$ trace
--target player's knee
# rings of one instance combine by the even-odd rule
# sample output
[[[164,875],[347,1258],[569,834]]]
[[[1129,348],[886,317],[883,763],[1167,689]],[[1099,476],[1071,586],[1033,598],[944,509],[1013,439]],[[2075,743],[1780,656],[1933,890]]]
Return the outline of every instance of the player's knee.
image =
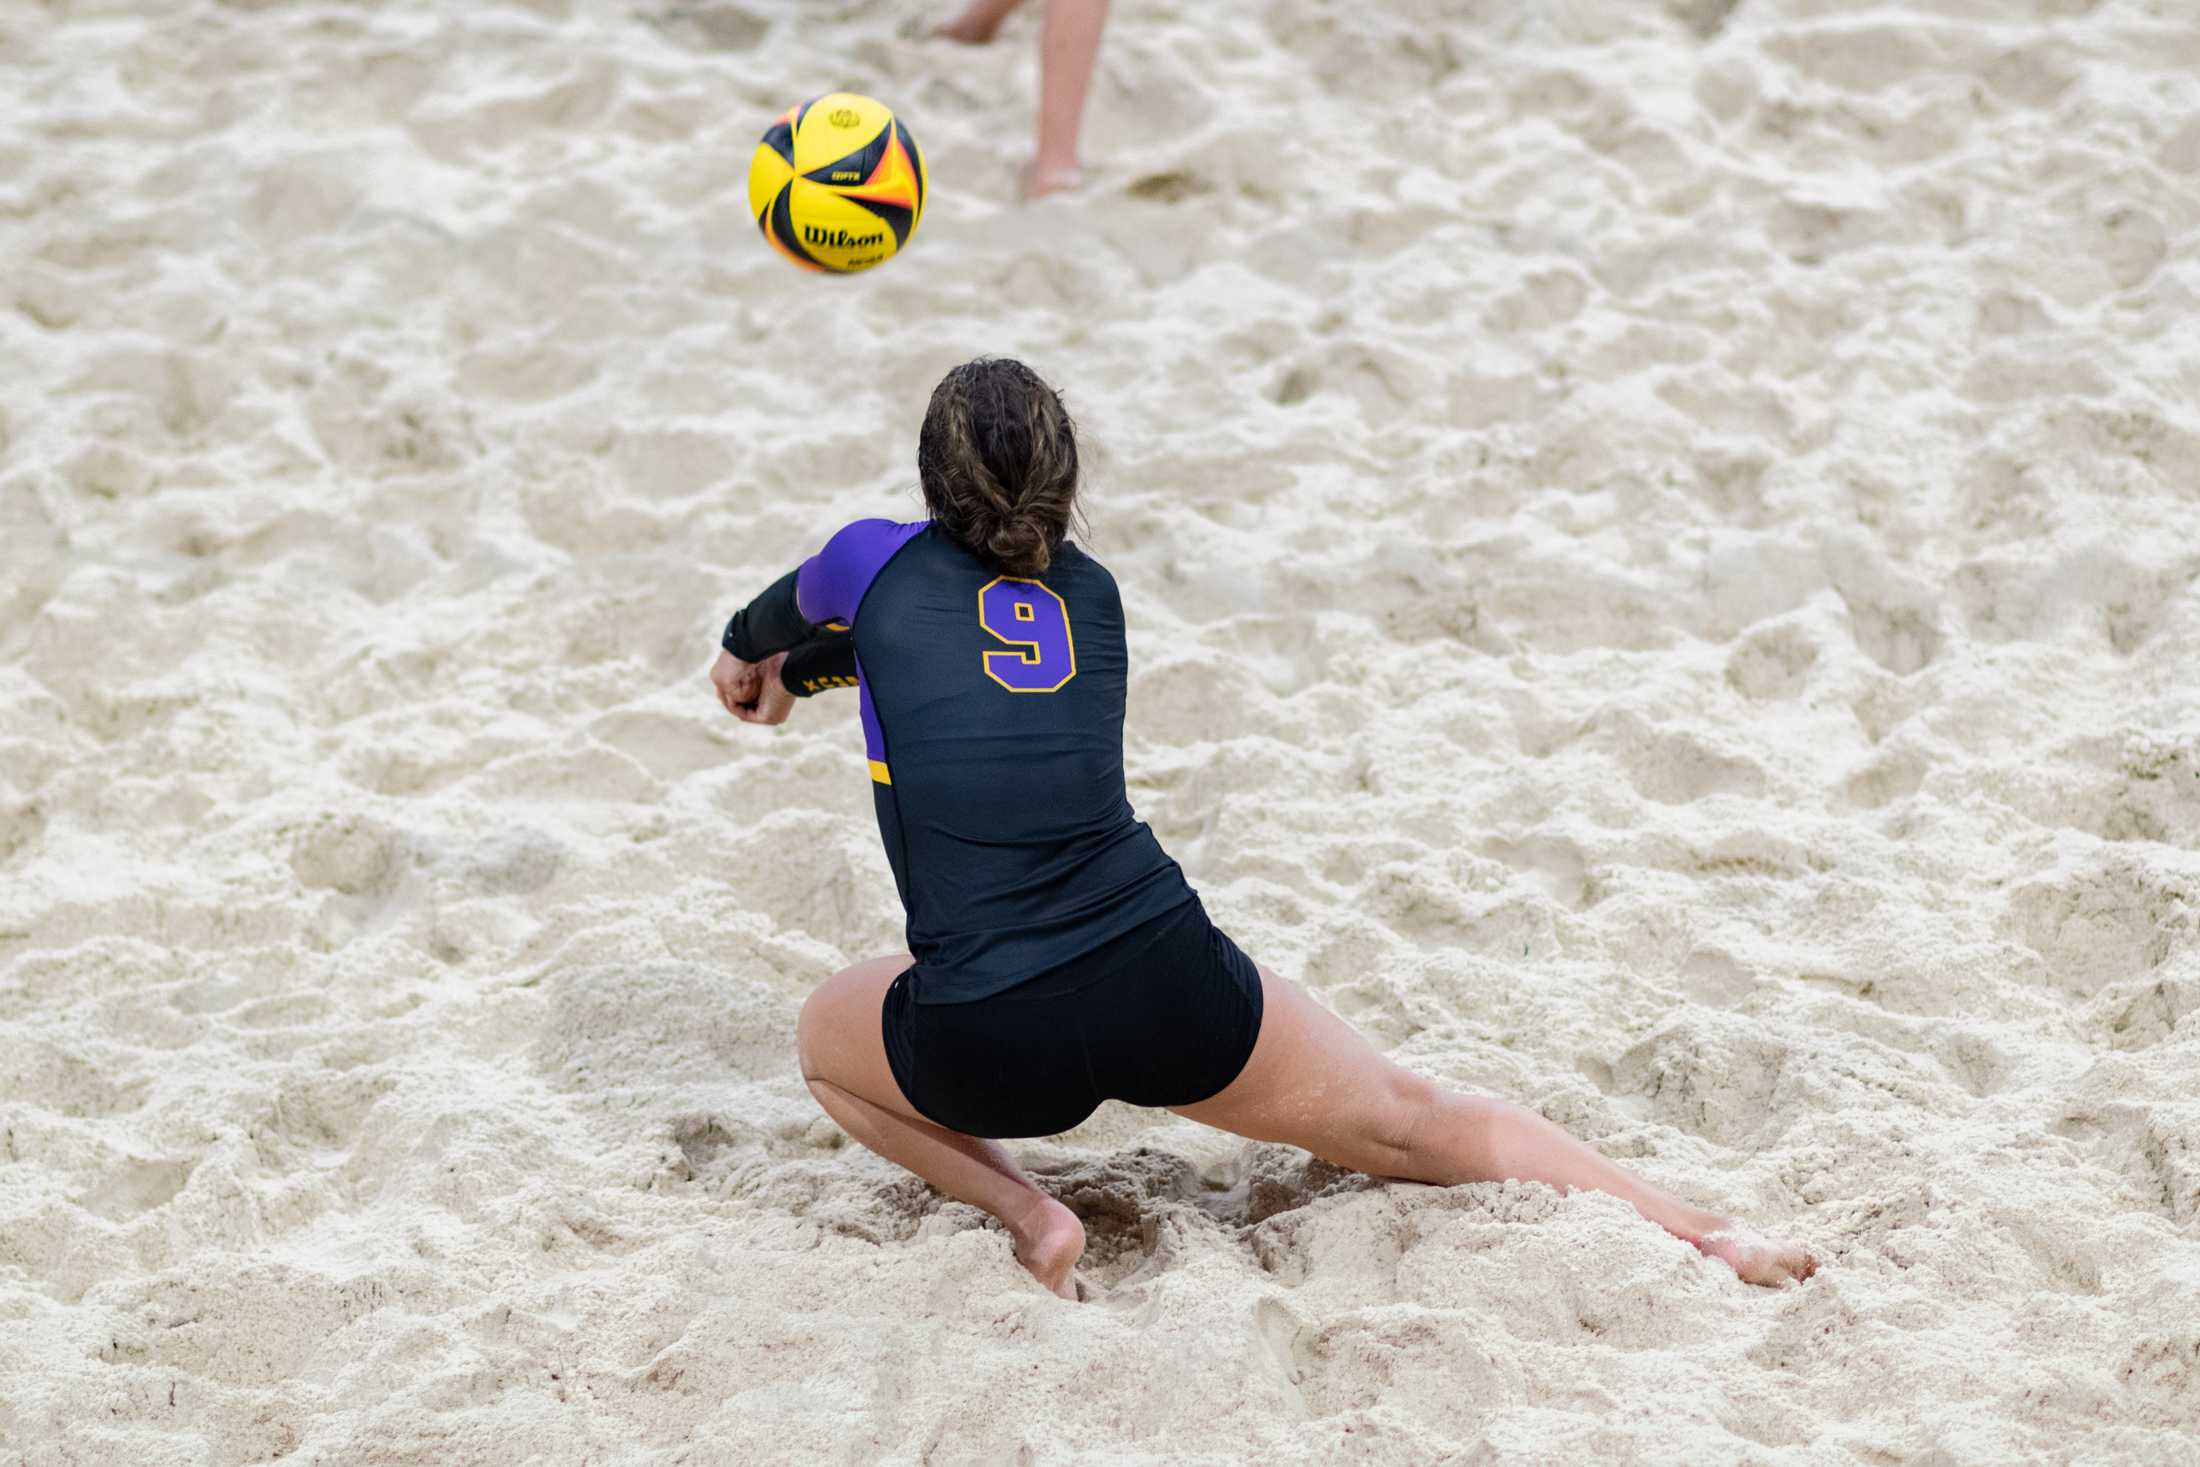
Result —
[[[1420,1154],[1425,1126],[1439,1099],[1437,1088],[1424,1078],[1402,1069],[1394,1069],[1381,1084],[1366,1117],[1364,1141],[1374,1164],[1364,1168],[1379,1175],[1415,1179],[1423,1169]]]
[[[806,1082],[815,1082],[823,1077],[822,1060],[824,1049],[823,1036],[830,1023],[834,1000],[835,980],[830,979],[811,992],[798,1014],[796,1041],[799,1068]]]

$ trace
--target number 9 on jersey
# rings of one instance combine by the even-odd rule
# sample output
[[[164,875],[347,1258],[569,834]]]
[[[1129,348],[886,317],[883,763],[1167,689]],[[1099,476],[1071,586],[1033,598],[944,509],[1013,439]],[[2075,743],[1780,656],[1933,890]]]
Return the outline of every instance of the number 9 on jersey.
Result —
[[[989,649],[980,653],[986,675],[1004,688],[1017,693],[1052,693],[1064,686],[1076,673],[1075,651],[1066,605],[1060,596],[1039,581],[1005,576],[995,578],[979,590],[979,622],[993,638],[1014,650]]]

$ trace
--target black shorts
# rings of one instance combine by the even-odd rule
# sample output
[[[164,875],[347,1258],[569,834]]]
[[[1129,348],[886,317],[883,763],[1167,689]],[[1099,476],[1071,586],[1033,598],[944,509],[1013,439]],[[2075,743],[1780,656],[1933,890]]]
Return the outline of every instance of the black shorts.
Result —
[[[1196,896],[1084,956],[985,999],[947,1004],[918,1003],[910,970],[897,977],[886,991],[881,1016],[886,1055],[903,1094],[919,1113],[945,1127],[973,1136],[1003,1138],[1048,1135],[1072,1129],[1109,1098],[1149,1107],[1191,1104],[1212,1097],[1235,1079],[1252,1053],[1263,1014],[1263,993],[1257,967],[1207,916]]]

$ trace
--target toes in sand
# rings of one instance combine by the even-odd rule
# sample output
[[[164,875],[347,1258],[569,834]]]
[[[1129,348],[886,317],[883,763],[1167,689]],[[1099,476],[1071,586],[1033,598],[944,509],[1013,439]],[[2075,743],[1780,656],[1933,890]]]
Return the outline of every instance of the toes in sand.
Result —
[[[1064,1298],[1074,1300],[1078,1297],[1072,1271],[1085,1249],[1086,1237],[1082,1222],[1064,1204],[1048,1198],[1027,1227],[1016,1236],[1016,1257],[1047,1289]]]
[[[1701,1251],[1726,1263],[1747,1283],[1774,1287],[1807,1279],[1815,1273],[1818,1261],[1806,1245],[1790,1240],[1773,1239],[1740,1227],[1729,1227],[1708,1234],[1696,1244]]]

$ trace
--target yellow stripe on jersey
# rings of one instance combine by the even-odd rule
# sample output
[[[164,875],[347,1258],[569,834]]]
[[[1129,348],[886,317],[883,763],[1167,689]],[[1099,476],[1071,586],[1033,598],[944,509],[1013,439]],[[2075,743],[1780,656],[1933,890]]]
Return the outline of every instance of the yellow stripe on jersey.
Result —
[[[884,762],[876,760],[870,760],[869,767],[872,779],[877,783],[891,785],[892,781],[888,767]]]

